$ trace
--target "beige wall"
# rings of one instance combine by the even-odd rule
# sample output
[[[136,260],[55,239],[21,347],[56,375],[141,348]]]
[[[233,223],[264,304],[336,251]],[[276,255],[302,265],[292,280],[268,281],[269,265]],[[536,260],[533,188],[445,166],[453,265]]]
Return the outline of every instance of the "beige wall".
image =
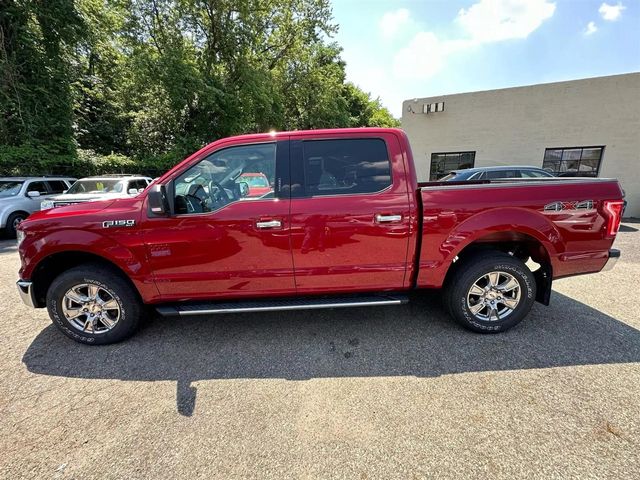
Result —
[[[640,73],[628,74],[514,88],[408,100],[403,102],[402,126],[410,139],[420,181],[428,181],[431,154],[442,152],[476,151],[475,166],[519,164],[542,166],[545,148],[605,145],[599,176],[618,178],[627,194],[628,205],[626,216],[640,217]],[[445,101],[444,112],[423,114],[423,104]]]

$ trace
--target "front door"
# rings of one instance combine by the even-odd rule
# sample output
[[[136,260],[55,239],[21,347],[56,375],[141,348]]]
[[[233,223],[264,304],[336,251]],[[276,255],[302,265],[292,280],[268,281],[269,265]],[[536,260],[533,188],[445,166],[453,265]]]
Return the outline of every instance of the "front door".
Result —
[[[170,217],[146,218],[143,228],[148,259],[158,289],[164,300],[174,300],[223,297],[227,298],[294,294],[295,290],[290,243],[289,198],[283,198],[275,188],[280,163],[287,169],[288,141],[237,145],[215,151],[176,177],[167,191],[172,192],[175,214]],[[246,179],[257,178],[268,183],[269,188],[258,195]]]
[[[361,134],[355,137],[333,134],[326,137],[292,141],[291,183],[300,187],[292,190],[291,211],[291,238],[297,289],[298,293],[345,292],[394,290],[404,289],[410,231],[410,207],[402,156],[397,136],[390,134]]]

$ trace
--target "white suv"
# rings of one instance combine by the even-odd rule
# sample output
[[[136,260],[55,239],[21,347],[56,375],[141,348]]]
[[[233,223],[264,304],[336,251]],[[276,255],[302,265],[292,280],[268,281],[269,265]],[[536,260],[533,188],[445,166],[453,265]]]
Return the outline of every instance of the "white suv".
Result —
[[[130,175],[104,175],[106,176],[87,177],[76,181],[64,194],[56,196],[46,200],[41,203],[41,210],[93,201],[105,200],[137,195],[143,191],[151,182],[151,178],[142,176]]]
[[[15,237],[17,225],[25,219],[32,213],[39,210],[43,199],[47,199],[61,193],[66,190],[75,182],[75,178],[67,177],[44,176],[40,177],[0,177],[0,230],[10,237]]]

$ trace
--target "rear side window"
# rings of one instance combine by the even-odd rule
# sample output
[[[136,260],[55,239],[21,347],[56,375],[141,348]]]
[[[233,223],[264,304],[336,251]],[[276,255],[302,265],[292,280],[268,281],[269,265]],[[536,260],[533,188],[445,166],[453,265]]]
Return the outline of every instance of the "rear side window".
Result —
[[[131,180],[129,184],[128,189],[134,189],[139,190],[144,189],[147,187],[147,183],[145,179],[141,179],[137,180]]]
[[[533,170],[522,170],[521,173],[523,178],[536,178],[549,177],[550,175],[544,173],[539,171]]]
[[[68,189],[68,187],[64,181],[58,180],[49,180],[48,182],[51,192],[51,193],[56,194],[62,193],[64,191]]]
[[[312,196],[358,194],[379,192],[391,185],[391,168],[385,141],[381,139],[344,139],[342,140],[312,140],[303,142],[303,157],[305,186],[306,194]]]
[[[519,172],[515,170],[503,170],[499,171],[486,171],[486,178],[491,179],[497,179],[516,178],[520,178]]]

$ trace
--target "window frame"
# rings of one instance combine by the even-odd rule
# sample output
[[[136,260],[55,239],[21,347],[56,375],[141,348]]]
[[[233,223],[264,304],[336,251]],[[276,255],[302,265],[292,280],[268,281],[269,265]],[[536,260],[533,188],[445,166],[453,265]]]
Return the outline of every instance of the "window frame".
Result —
[[[182,217],[188,217],[208,215],[214,214],[241,201],[235,201],[227,204],[215,210],[208,212],[176,213],[175,208],[175,182],[189,170],[203,161],[220,152],[236,148],[247,147],[262,145],[275,145],[274,162],[274,198],[257,199],[250,201],[252,203],[289,199],[288,195],[282,197],[282,185],[284,181],[288,181],[288,174],[285,179],[278,175],[283,172],[283,166],[288,173],[289,163],[289,140],[285,139],[270,139],[265,141],[241,143],[235,143],[228,145],[223,145],[219,148],[210,150],[203,153],[175,174],[166,184],[167,195],[171,212],[170,216],[175,218]]]
[[[446,155],[444,156],[453,155],[458,155],[461,161],[463,154],[473,154],[472,164],[469,168],[475,168],[475,162],[477,151],[470,151],[465,151],[441,152],[432,152],[431,154],[429,166],[430,167],[429,174],[429,180],[430,182],[434,181],[438,181],[438,178],[434,176],[433,166],[434,156],[439,155]],[[461,170],[460,166],[452,170]]]
[[[576,172],[579,177],[580,171],[580,165],[582,164],[583,158],[584,150],[595,149],[600,149],[600,155],[594,177],[586,176],[592,178],[599,178],[601,167],[603,161],[606,145],[594,145],[586,146],[556,147],[546,147],[543,156],[542,169],[546,171],[544,167],[546,161],[555,162],[557,162],[560,167],[565,160],[562,158],[565,150],[573,150],[580,149],[580,159],[578,160],[578,169]],[[562,153],[560,160],[550,159],[551,160],[546,160],[547,152],[553,150],[560,150]],[[556,177],[566,172],[554,169],[552,172]],[[575,159],[570,161],[576,161]]]
[[[381,136],[375,135],[367,135],[365,136],[341,136],[298,138],[291,141],[291,184],[298,182],[301,186],[300,190],[291,192],[291,199],[311,199],[358,196],[369,195],[378,195],[391,189],[394,187],[395,178],[391,152],[387,139]],[[352,141],[374,140],[383,142],[387,155],[386,160],[389,166],[389,176],[390,180],[388,185],[381,189],[373,192],[347,193],[315,194],[311,194],[307,191],[306,178],[306,167],[304,157],[304,142],[311,142],[340,141]]]

